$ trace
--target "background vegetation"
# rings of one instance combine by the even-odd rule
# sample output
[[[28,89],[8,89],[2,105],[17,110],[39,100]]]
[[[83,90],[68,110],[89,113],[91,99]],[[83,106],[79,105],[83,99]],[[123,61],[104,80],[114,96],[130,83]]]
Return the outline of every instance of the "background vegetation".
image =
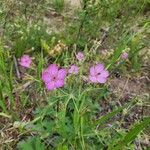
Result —
[[[150,0],[83,0],[79,1],[69,0],[0,0],[0,88],[0,149],[5,150],[11,150],[15,149],[24,150],[49,150],[53,149],[62,150],[126,150],[144,150],[150,148],[150,133],[148,127],[150,123],[149,110],[150,105],[149,96],[150,71],[149,68],[149,54],[150,12]],[[42,72],[48,65],[55,63],[66,68],[75,63],[80,69],[79,74],[68,76],[64,87],[53,91],[47,91],[41,79]],[[87,82],[88,68],[97,63],[104,63],[110,74],[108,81],[104,84],[91,84]],[[23,54],[27,54],[31,56],[33,60],[32,68],[26,69],[19,65],[18,60]],[[83,62],[76,61],[75,55],[80,51],[84,53],[85,59]],[[123,52],[129,53],[128,60],[124,60],[120,57]]]

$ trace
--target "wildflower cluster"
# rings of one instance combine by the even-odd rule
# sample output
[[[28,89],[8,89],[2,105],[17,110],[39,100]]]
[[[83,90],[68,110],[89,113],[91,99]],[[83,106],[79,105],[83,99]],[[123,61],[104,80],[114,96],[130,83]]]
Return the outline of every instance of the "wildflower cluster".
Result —
[[[79,69],[80,69],[77,65],[73,64],[67,69],[63,68],[61,68],[56,64],[51,64],[42,72],[42,76],[41,78],[43,82],[44,82],[47,89],[48,90],[50,91],[55,89],[63,87],[65,84],[65,80],[67,76],[67,74],[71,74],[76,75],[79,73]],[[88,78],[91,83],[98,83],[103,84],[107,81],[109,74],[109,73],[106,69],[103,64],[99,63],[97,64],[92,66],[89,71],[89,76]],[[22,67],[29,68],[30,68],[32,63],[32,58],[28,55],[24,55],[19,59],[19,63]],[[78,52],[76,55],[76,59],[80,62],[86,59],[83,53],[82,52]],[[128,57],[128,53],[123,52],[121,55],[122,59],[127,59]]]

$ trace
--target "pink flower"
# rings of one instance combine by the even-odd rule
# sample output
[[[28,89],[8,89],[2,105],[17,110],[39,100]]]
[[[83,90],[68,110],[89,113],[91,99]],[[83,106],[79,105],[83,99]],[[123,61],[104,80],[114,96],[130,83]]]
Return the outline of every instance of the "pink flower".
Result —
[[[68,71],[70,74],[78,74],[79,69],[76,65],[72,65],[72,67],[71,65]]]
[[[107,80],[108,75],[109,77],[109,72],[105,69],[103,64],[98,64],[96,65],[91,67],[90,69],[90,73],[89,78],[91,82],[96,83],[105,83]]]
[[[47,90],[51,91],[52,90],[56,89],[57,88],[63,87],[65,83],[65,78],[67,74],[67,73],[66,69],[59,69],[59,67],[55,64],[51,64],[47,69],[43,71],[42,75],[42,79],[45,83]]]
[[[128,53],[127,52],[124,52],[121,54],[121,58],[125,60],[128,59]]]
[[[32,58],[28,55],[23,55],[19,60],[19,64],[23,67],[30,68],[30,67],[32,63]]]
[[[76,56],[76,58],[80,61],[82,61],[84,58],[84,54],[82,52],[78,52]]]

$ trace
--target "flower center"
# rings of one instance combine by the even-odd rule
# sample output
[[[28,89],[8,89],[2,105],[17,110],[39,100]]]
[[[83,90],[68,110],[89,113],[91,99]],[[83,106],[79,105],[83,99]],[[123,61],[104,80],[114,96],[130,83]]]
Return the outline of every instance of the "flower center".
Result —
[[[57,81],[57,77],[55,75],[52,79],[53,81]]]

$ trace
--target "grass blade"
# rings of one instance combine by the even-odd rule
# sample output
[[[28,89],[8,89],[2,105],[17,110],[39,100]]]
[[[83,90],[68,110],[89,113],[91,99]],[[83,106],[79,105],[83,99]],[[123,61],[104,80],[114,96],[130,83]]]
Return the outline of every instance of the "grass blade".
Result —
[[[137,124],[134,125],[133,128],[130,129],[130,130],[123,139],[118,142],[115,147],[109,147],[109,150],[122,150],[124,147],[125,146],[129,143],[133,141],[142,130],[147,127],[150,123],[150,117],[148,117],[144,119],[141,123]]]

